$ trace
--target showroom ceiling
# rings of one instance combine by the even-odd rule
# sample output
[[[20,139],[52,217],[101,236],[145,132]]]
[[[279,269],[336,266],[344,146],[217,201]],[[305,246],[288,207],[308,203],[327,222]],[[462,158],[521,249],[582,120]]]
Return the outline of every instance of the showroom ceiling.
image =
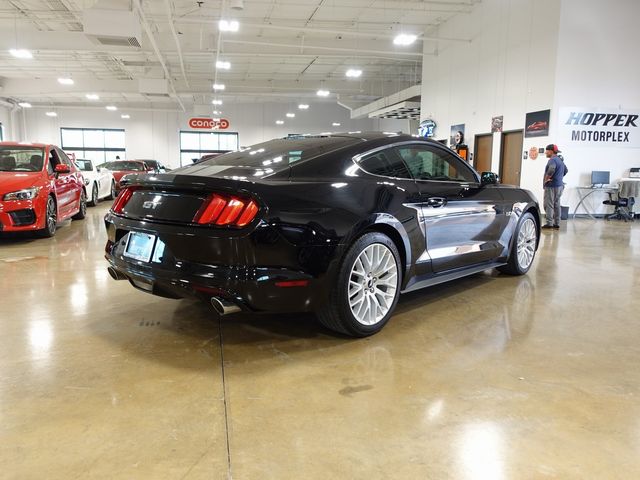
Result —
[[[242,0],[213,1],[159,0],[150,1],[11,0],[0,2],[0,96],[12,102],[28,102],[34,105],[85,105],[91,102],[85,95],[93,93],[100,97],[98,101],[143,108],[189,109],[194,105],[209,105],[216,97],[234,101],[292,101],[296,99],[315,99],[320,88],[345,105],[358,106],[420,82],[423,45],[427,54],[446,42],[468,41],[464,37],[443,39],[438,37],[438,26],[455,16],[469,13],[480,0],[399,1],[385,0]],[[394,39],[401,33],[418,35],[417,41],[407,46],[394,45]],[[237,20],[238,31],[220,31],[219,20]],[[9,49],[29,49],[33,59],[14,58]],[[363,71],[359,77],[346,77],[348,69]],[[72,78],[73,85],[60,85],[58,78]],[[216,68],[216,62],[229,62],[230,69]],[[213,83],[224,85],[224,90],[213,91]]]

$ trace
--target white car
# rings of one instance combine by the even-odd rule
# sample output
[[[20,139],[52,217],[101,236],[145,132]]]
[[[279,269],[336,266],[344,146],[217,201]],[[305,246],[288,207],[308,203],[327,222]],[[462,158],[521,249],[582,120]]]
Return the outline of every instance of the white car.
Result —
[[[116,194],[116,183],[111,171],[103,167],[97,167],[91,160],[85,159],[74,159],[76,166],[81,170],[84,180],[88,197],[87,201],[88,205],[93,206],[97,205],[98,201],[105,198],[111,200],[115,198]]]

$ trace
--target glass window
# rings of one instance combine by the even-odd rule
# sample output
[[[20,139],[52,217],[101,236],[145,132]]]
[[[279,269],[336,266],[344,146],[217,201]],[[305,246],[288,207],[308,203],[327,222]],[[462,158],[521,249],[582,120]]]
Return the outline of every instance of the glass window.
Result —
[[[75,163],[78,168],[82,171],[92,172],[93,168],[92,162],[91,160],[83,159],[76,158]]]
[[[0,146],[0,172],[31,172],[43,170],[43,149],[31,147],[13,146]]]
[[[406,164],[414,177],[419,180],[451,181],[466,182],[478,182],[470,169],[464,165],[461,161],[452,154],[440,149],[425,145],[420,145],[416,144],[397,148],[399,154]]]
[[[125,158],[125,131],[121,129],[103,129],[61,128],[61,147],[66,152],[75,154],[75,158],[82,158],[91,160],[96,164],[104,163],[106,161],[115,160],[116,155],[123,159]]]
[[[86,148],[98,148],[102,149],[105,148],[104,135],[104,131],[100,130],[83,130],[83,138],[84,142],[83,146]]]
[[[188,132],[182,131],[180,134],[180,153],[181,165],[189,165],[193,163],[193,159],[199,159],[204,155],[210,153],[225,153],[238,150],[238,133],[204,132]]]
[[[83,137],[83,133],[81,129],[61,129],[62,145],[66,145],[74,147],[84,147]]]
[[[125,134],[124,130],[104,130],[104,142],[106,148],[114,148],[125,149]]]
[[[362,169],[371,174],[396,178],[412,178],[407,167],[402,160],[395,152],[393,149],[388,149],[376,152],[361,158],[358,163]]]

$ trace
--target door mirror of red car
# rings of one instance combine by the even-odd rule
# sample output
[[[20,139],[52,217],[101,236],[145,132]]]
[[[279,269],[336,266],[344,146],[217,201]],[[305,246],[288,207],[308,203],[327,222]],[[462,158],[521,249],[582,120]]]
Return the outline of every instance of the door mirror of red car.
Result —
[[[492,172],[482,172],[481,175],[481,185],[485,185],[498,184],[499,180],[498,175]]]
[[[67,165],[65,164],[57,164],[54,169],[55,173],[62,174],[66,174],[71,172],[71,168]]]

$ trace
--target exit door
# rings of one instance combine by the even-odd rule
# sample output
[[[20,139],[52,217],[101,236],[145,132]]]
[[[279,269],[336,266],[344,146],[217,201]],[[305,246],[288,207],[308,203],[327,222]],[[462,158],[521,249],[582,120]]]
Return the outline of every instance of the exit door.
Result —
[[[523,130],[504,132],[502,135],[502,142],[500,160],[500,180],[502,184],[520,186],[521,169],[522,161],[523,135]]]
[[[490,134],[475,135],[474,152],[474,167],[479,173],[491,171],[492,157],[492,151],[493,135]]]

